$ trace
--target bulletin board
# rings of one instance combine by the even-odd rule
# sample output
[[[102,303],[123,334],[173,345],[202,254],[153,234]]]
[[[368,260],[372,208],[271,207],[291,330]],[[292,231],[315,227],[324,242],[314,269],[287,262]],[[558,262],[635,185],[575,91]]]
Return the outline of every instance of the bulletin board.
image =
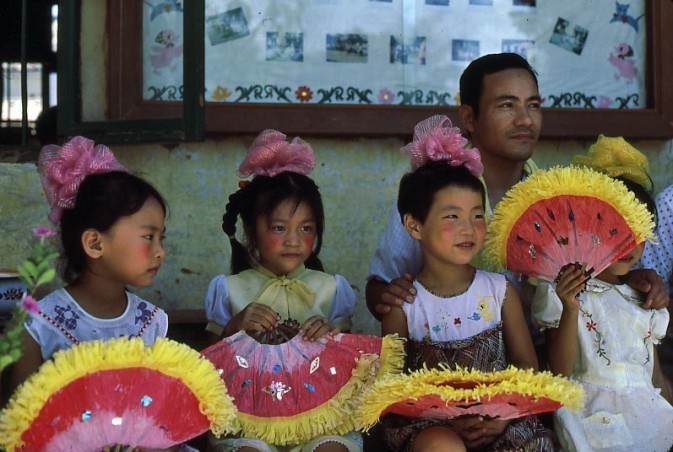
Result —
[[[602,0],[205,0],[205,100],[209,103],[233,103],[437,106],[459,105],[458,84],[460,75],[470,61],[487,53],[514,52],[526,57],[538,74],[543,107],[598,109],[640,109],[646,106],[647,31],[645,0],[607,1]],[[145,0],[142,15],[142,53],[143,99],[150,101],[174,101],[181,97],[183,44],[182,5],[180,1]]]

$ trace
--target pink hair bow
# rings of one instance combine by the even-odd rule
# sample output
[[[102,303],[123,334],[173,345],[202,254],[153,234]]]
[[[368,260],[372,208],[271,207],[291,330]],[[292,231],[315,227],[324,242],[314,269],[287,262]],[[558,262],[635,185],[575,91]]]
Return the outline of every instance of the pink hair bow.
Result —
[[[129,171],[119,163],[109,148],[103,145],[94,145],[93,141],[80,136],[76,136],[62,146],[54,145],[47,145],[42,148],[38,162],[38,171],[41,177],[42,186],[51,209],[48,218],[54,225],[59,222],[64,209],[74,208],[78,189],[85,177],[92,174],[116,171]]]
[[[410,154],[412,171],[416,170],[430,161],[445,161],[452,166],[459,166],[463,165],[476,177],[482,176],[483,168],[478,149],[474,148],[466,149],[467,140],[462,135],[459,128],[453,126],[449,118],[444,115],[435,115],[418,123],[415,127],[413,141],[401,148],[401,152]]]
[[[308,175],[315,167],[315,160],[312,148],[307,142],[297,137],[290,142],[286,142],[286,135],[275,130],[267,129],[262,132],[254,141],[247,156],[239,167],[238,172],[241,177],[262,175],[272,177],[285,171]]]

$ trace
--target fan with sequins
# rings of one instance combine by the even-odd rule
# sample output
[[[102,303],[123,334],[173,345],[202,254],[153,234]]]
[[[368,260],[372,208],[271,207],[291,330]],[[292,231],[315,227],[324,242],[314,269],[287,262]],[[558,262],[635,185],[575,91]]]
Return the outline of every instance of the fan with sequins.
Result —
[[[58,352],[16,390],[7,406],[0,414],[0,444],[8,450],[100,450],[105,447],[124,446],[157,449],[168,448],[189,440],[209,430],[219,434],[232,430],[235,408],[217,371],[211,363],[190,347],[167,339],[158,339],[153,345],[145,345],[140,338],[118,338],[106,342],[100,341],[84,342],[69,349]]]
[[[547,281],[554,281],[563,269],[569,266],[586,263],[586,271],[589,276],[597,274],[622,257],[638,244],[653,237],[654,224],[650,213],[620,181],[586,167],[568,166],[536,171],[525,180],[513,186],[496,206],[489,226],[485,247],[486,257],[498,268],[503,268]]]
[[[203,350],[202,354],[217,367],[237,408],[236,427],[240,436],[260,439],[274,445],[292,445],[304,443],[318,436],[346,433],[355,429],[353,414],[357,396],[379,377],[390,372],[401,373],[404,359],[404,348],[402,340],[395,336],[380,337],[348,334],[327,335],[313,342],[303,340],[303,335],[297,335],[288,341],[278,344],[263,344],[241,331]]]

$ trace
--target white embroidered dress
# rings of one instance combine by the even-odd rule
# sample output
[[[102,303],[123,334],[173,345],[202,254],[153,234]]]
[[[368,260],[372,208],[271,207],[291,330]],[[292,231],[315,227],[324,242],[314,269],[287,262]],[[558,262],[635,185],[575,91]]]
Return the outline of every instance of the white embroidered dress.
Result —
[[[84,341],[99,340],[106,340],[123,336],[138,336],[147,344],[152,344],[157,338],[166,336],[168,325],[167,315],[164,311],[134,294],[127,292],[127,307],[123,314],[116,318],[110,319],[103,319],[92,316],[82,309],[64,288],[59,288],[39,301],[40,313],[30,317],[25,324],[27,331],[40,346],[43,358],[48,359],[56,351],[70,348],[74,344]]]
[[[589,451],[594,450],[627,451],[668,451],[673,443],[673,408],[652,385],[653,361],[653,347],[665,334],[669,318],[668,310],[646,310],[641,308],[641,299],[636,291],[625,285],[613,285],[597,280],[590,280],[585,291],[580,296],[580,311],[578,317],[578,353],[572,377],[583,384],[587,397],[584,409],[578,413],[573,413],[564,408],[554,413],[556,432],[565,450]],[[563,307],[552,284],[541,282],[538,286],[533,303],[533,318],[541,329],[558,327]]]

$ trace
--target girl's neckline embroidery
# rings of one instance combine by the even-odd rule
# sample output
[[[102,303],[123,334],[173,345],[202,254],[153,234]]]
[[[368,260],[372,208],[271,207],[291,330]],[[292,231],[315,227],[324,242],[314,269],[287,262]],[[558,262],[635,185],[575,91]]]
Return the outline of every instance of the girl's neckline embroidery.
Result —
[[[429,293],[439,298],[446,299],[454,298],[462,295],[468,292],[472,286],[476,277],[477,269],[473,267],[473,271],[471,279],[467,287],[462,291],[451,295],[441,294],[435,292],[426,287],[426,285],[418,278],[416,278],[416,282],[425,290]]]

